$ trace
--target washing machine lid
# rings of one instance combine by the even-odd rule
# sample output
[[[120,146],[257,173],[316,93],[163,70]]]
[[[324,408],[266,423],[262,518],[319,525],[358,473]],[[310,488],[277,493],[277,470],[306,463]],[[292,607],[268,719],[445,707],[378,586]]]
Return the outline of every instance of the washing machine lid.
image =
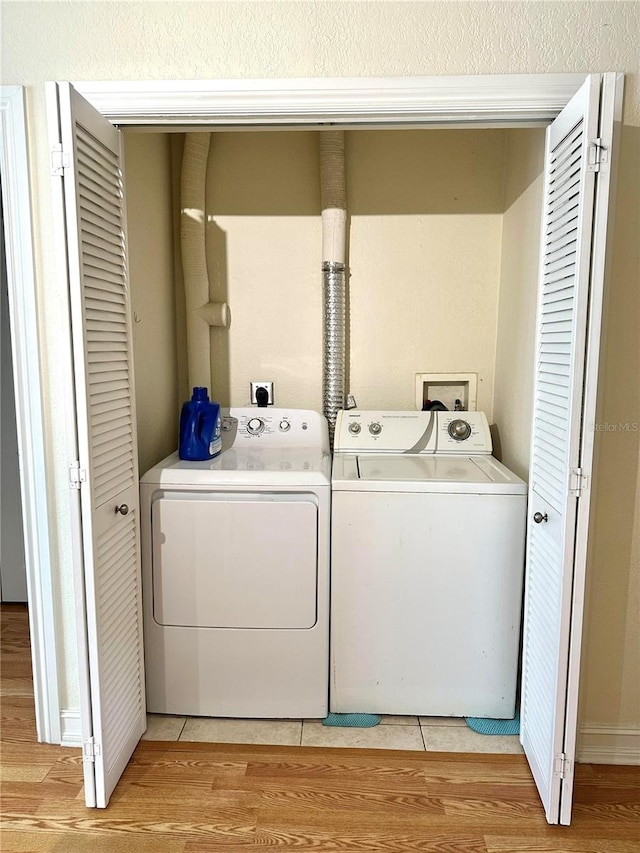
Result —
[[[152,484],[160,486],[198,486],[205,487],[230,486],[263,488],[271,486],[284,487],[311,487],[330,486],[330,453],[316,447],[253,448],[231,447],[212,460],[201,462],[191,462],[180,460],[177,452],[171,455],[148,471],[141,479],[141,484]]]
[[[526,494],[527,484],[492,456],[465,456],[409,454],[353,454],[339,453],[334,456],[332,483],[334,491],[358,491],[503,494]]]

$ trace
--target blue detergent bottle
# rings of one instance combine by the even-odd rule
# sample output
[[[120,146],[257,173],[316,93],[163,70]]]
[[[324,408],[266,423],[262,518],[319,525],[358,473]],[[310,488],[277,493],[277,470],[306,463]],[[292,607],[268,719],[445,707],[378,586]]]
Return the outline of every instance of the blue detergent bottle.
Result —
[[[219,454],[222,448],[221,431],[221,417],[219,404],[209,400],[207,387],[194,387],[191,400],[183,404],[181,412],[179,435],[179,456],[181,460],[194,461],[205,461],[213,458]]]

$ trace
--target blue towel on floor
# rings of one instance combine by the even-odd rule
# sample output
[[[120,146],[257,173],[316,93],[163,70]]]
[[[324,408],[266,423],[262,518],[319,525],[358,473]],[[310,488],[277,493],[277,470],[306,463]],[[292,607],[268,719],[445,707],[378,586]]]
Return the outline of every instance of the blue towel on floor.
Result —
[[[363,713],[346,713],[342,714],[336,713],[329,713],[327,717],[323,719],[322,723],[324,726],[341,727],[360,727],[364,728],[378,725],[381,719],[380,715]]]
[[[485,735],[517,735],[520,731],[520,718],[518,712],[513,719],[474,718],[470,717],[465,718],[466,723],[472,730]]]

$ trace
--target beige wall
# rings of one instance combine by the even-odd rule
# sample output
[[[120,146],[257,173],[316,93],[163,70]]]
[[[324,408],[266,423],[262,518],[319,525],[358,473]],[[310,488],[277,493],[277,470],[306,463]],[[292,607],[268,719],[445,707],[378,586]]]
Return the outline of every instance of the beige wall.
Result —
[[[207,248],[213,300],[228,301],[232,316],[230,331],[213,330],[213,396],[228,405],[249,405],[251,380],[273,380],[276,406],[322,409],[321,374],[322,323],[320,202],[317,134],[304,132],[240,132],[212,134],[207,175]]]
[[[73,653],[73,586],[71,576],[66,444],[68,432],[65,400],[69,400],[68,341],[60,332],[67,322],[66,293],[56,271],[50,197],[44,90],[45,80],[339,76],[381,76],[557,72],[619,70],[627,75],[615,254],[612,271],[601,411],[607,420],[640,421],[638,387],[640,380],[637,339],[639,325],[638,268],[639,197],[637,180],[640,116],[638,73],[640,6],[632,2],[556,3],[382,3],[221,3],[57,3],[4,2],[2,12],[2,81],[27,87],[38,294],[52,514],[54,577],[60,580],[57,595],[65,642],[62,699],[69,707],[77,707],[76,665]],[[590,564],[591,592],[587,613],[584,705],[581,714],[582,723],[640,728],[637,675],[640,670],[638,607],[640,516],[638,509],[638,433],[603,433],[599,435],[599,488],[594,500],[594,540]]]
[[[350,389],[362,408],[415,409],[415,373],[478,372],[478,406],[491,417],[499,277],[504,149],[504,131],[431,130],[427,131],[366,131],[346,134],[348,210],[350,215]]]
[[[128,236],[130,249],[129,259],[134,357],[139,469],[141,474],[174,450],[177,444],[179,406],[178,401],[174,274],[173,257],[173,211],[170,145],[169,137],[163,134],[126,133],[125,138],[125,170]]]
[[[534,368],[535,324],[543,184],[544,130],[508,130],[505,158],[504,209],[495,371],[494,420],[497,427],[496,455],[522,478],[528,478]]]
[[[614,210],[614,235],[610,251],[609,276],[599,383],[594,491],[596,500],[592,515],[585,640],[585,664],[582,684],[584,726],[593,726],[596,737],[599,728],[615,726],[629,730],[629,742],[640,726],[640,304],[640,122],[635,126],[623,127],[620,140],[617,198]]]
[[[491,414],[500,251],[505,131],[429,131],[351,131],[346,134],[346,176],[350,239],[349,388],[362,408],[413,409],[415,372],[478,372],[478,405]],[[274,380],[277,405],[322,409],[322,308],[318,134],[310,132],[213,133],[207,180],[208,259],[214,300],[228,300],[233,320],[229,331],[214,331],[213,394],[224,403],[248,405],[250,379]]]

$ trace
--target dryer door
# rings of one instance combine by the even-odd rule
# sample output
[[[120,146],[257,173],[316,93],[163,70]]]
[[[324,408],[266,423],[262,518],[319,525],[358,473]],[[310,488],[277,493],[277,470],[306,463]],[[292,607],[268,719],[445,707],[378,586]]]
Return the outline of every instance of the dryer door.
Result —
[[[309,629],[315,624],[317,613],[317,562],[318,506],[313,494],[199,492],[176,492],[159,493],[152,505],[153,577],[153,612],[155,621],[162,626],[270,629]]]

